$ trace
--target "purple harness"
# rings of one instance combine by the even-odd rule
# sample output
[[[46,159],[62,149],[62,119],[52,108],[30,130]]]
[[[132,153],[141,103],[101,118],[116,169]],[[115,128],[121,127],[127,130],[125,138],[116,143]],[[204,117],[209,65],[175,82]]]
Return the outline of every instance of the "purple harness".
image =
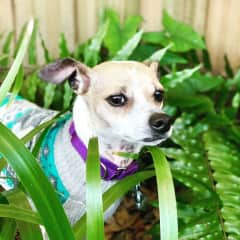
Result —
[[[124,168],[119,167],[105,158],[100,156],[101,175],[102,179],[109,181],[110,180],[119,180],[134,173],[138,170],[138,165],[136,161],[133,161],[128,167]],[[87,149],[83,142],[82,141],[77,135],[74,124],[72,121],[70,128],[69,127],[69,132],[71,136],[71,142],[76,151],[77,151],[83,160],[86,161],[87,155]]]

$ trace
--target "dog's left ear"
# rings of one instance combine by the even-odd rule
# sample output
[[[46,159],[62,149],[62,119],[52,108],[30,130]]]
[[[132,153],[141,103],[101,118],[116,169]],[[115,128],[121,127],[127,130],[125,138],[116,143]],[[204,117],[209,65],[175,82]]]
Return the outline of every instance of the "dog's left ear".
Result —
[[[144,61],[146,62],[142,62],[151,69],[156,75],[159,80],[161,76],[161,75],[158,69],[159,65],[159,62],[155,61]]]
[[[158,73],[158,70],[159,62],[155,61],[144,61],[146,62],[142,62],[147,66],[153,71],[156,73]]]
[[[78,94],[82,94],[86,93],[89,87],[90,83],[90,79],[89,75],[90,69],[85,65],[73,59],[69,58],[64,58],[66,59],[61,59],[47,65],[42,69],[39,72],[39,78],[48,82],[59,84],[65,81],[66,80],[68,80],[71,87],[74,91],[74,92]]]

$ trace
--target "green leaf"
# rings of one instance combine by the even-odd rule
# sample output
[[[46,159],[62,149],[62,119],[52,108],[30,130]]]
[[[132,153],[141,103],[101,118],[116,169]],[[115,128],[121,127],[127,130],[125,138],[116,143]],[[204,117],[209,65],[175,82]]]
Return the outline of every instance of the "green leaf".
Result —
[[[142,17],[140,16],[132,16],[128,17],[122,27],[120,21],[119,16],[116,11],[110,9],[106,9],[103,15],[104,15],[103,19],[108,20],[109,20],[109,27],[105,37],[104,38],[104,44],[107,48],[109,52],[110,58],[114,57],[117,53],[129,39],[133,37],[139,27],[139,26],[142,21]]]
[[[65,84],[64,82],[64,88],[63,103],[63,109],[68,109],[70,107],[72,99],[73,99],[73,93],[72,89],[67,81]]]
[[[62,112],[61,112],[56,115],[56,116],[51,119],[47,121],[42,123],[29,132],[23,137],[22,136],[21,141],[25,144],[31,140],[32,138],[43,130],[45,130],[54,123],[55,123],[58,117],[62,115]]]
[[[98,149],[98,143],[97,138],[89,139],[88,151],[86,169],[86,195],[87,229],[87,239],[93,239],[104,240],[104,227],[102,199],[101,181],[100,172],[100,165]]]
[[[59,39],[59,52],[60,58],[64,58],[69,56],[70,54],[67,43],[65,36],[65,34],[63,33],[61,33]]]
[[[170,49],[176,51],[187,51],[191,49],[203,49],[206,47],[204,42],[202,38],[198,33],[193,30],[191,26],[187,25],[188,24],[181,23],[175,20],[165,11],[164,10],[163,17],[163,22],[164,29],[166,32],[164,35],[165,46],[173,42],[174,46]]]
[[[27,86],[26,89],[23,89],[24,93],[21,94],[26,94],[27,92],[27,98],[31,101],[35,101],[36,97],[37,91],[39,80],[38,75],[38,71],[36,71],[26,77],[25,82]]]
[[[109,189],[103,194],[103,210],[105,211],[116,201],[122,197],[125,193],[131,189],[137,184],[140,182],[150,178],[154,176],[154,171],[146,171],[142,172],[139,172],[133,175],[127,177],[119,181]],[[82,239],[84,236],[86,229],[86,215],[85,215],[73,226],[74,234],[76,239]]]
[[[155,147],[146,147],[151,154],[153,159],[156,176],[157,181],[158,195],[159,206],[160,218],[160,233],[161,239],[172,240],[178,240],[178,230],[177,211],[175,194],[172,176],[168,163],[163,153],[159,148]]]
[[[240,91],[240,71],[239,69],[233,79],[228,79],[230,80],[226,81],[226,84],[227,88],[232,89],[237,88],[238,91]]]
[[[83,58],[84,52],[87,47],[89,43],[89,41],[86,41],[86,42],[79,44],[75,50],[73,54],[75,59],[77,59],[81,61],[84,61],[82,60]]]
[[[4,54],[8,54],[10,53],[10,49],[13,37],[13,32],[9,32],[3,45],[2,51]]]
[[[114,11],[110,9],[106,9],[104,12],[104,21],[108,20],[109,21],[109,25],[108,29],[104,38],[104,44],[107,48],[111,57],[115,55],[120,48],[122,47],[121,32],[120,22],[118,14]]]
[[[19,69],[19,71],[16,76],[15,80],[14,85],[11,92],[12,93],[8,104],[10,105],[20,91],[23,83],[24,74],[24,70],[22,66]]]
[[[182,83],[189,78],[196,72],[201,68],[201,65],[199,65],[191,69],[186,69],[182,71],[177,72],[166,75],[165,76],[161,78],[161,83],[165,86],[163,87],[167,89],[171,88],[175,88],[177,85]]]
[[[100,28],[96,35],[92,38],[90,44],[85,48],[84,55],[84,63],[90,66],[94,66],[98,63],[99,59],[99,54],[103,40],[107,32],[109,24],[109,21],[106,21]]]
[[[204,74],[204,75],[199,72],[197,72],[191,76],[188,82],[188,79],[186,82],[191,85],[193,90],[196,92],[205,92],[216,89],[218,87],[222,84],[223,84],[224,80],[221,76],[214,76],[210,74]]]
[[[143,20],[142,16],[131,16],[127,18],[124,24],[121,32],[122,34],[121,46],[127,42],[137,31],[140,25]]]
[[[204,93],[210,91],[218,90],[224,82],[223,78],[219,76],[213,76],[210,74],[204,74],[204,75],[199,72],[196,72],[191,75],[193,76],[187,77],[183,80],[185,81],[178,81],[179,77],[180,77],[183,72],[179,73],[177,78],[177,76],[173,74],[172,76],[172,80],[168,79],[169,82],[173,84],[169,91],[176,92],[174,93],[179,93],[179,95],[193,95],[199,93]],[[164,76],[162,81],[165,81]],[[175,83],[176,85],[175,87],[174,85]],[[170,75],[168,76],[171,78]],[[176,83],[177,80],[178,82]]]
[[[16,224],[14,220],[6,218],[1,218],[0,221],[0,240],[13,240],[15,236],[16,230]]]
[[[51,57],[47,48],[44,40],[41,34],[40,35],[41,44],[44,54],[45,62],[48,63],[52,61],[52,57]]]
[[[138,32],[130,39],[128,41],[116,54],[113,58],[113,60],[127,60],[133,52],[134,50],[137,46],[141,40],[143,32],[143,30],[141,30]]]
[[[225,53],[224,57],[225,69],[225,71],[228,77],[233,78],[234,74],[234,72],[232,68],[227,55]]]
[[[0,204],[0,217],[3,217],[17,220],[35,224],[40,224],[42,223],[41,219],[37,213],[31,210],[30,210],[12,205],[4,204]]]
[[[209,71],[213,70],[212,69],[212,65],[210,57],[209,52],[207,49],[203,49],[202,54],[204,68]]]
[[[55,94],[56,86],[55,84],[48,83],[45,89],[44,98],[44,106],[45,108],[49,108],[52,103],[54,99]]]
[[[30,240],[28,239],[42,240],[42,236],[41,231],[39,225],[28,223],[21,221],[17,221],[17,228],[20,233],[21,237],[21,240]],[[4,195],[7,199],[10,204],[11,207],[11,205],[13,206],[15,205],[17,207],[26,209],[27,213],[28,211],[32,211],[31,206],[30,206],[28,197],[21,191],[17,189],[13,190],[9,190],[11,191],[4,192]],[[34,212],[33,212],[39,219],[40,221],[40,219],[39,215]]]
[[[6,61],[8,59],[8,55],[6,54],[4,54],[0,56],[0,63]]]
[[[166,53],[163,57],[163,58],[160,63],[160,64],[164,66],[165,65],[181,64],[185,64],[189,62],[183,57],[174,53],[170,52],[166,52]]]
[[[67,239],[71,240],[74,239],[70,225],[55,191],[35,159],[33,156],[20,140],[18,140],[14,134],[4,126],[0,123],[0,151],[6,159],[16,173],[21,182],[26,190],[29,194],[37,210],[48,233],[50,239],[54,239],[63,240]]]
[[[36,65],[37,63],[37,58],[36,47],[37,49],[36,45],[37,39],[38,25],[38,21],[36,20],[34,20],[34,24],[31,38],[29,43],[28,52],[28,60],[29,64]]]
[[[167,46],[172,43],[173,45],[171,48],[172,51],[181,52],[185,52],[190,50],[191,49],[203,49],[206,47],[204,42],[201,36],[196,32],[192,29],[192,27],[186,24],[179,22],[175,20],[165,11],[164,10],[162,24],[163,22],[164,30],[161,32],[153,32],[145,33],[143,37],[143,40],[147,42],[156,44],[160,44],[166,47]]]
[[[145,60],[147,61],[155,61],[160,62],[164,56],[167,52],[167,51],[171,46],[171,44],[169,45],[168,46],[153,53],[150,57]]]
[[[139,154],[138,153],[124,152],[113,152],[113,154],[126,158],[134,159],[138,159],[139,158]]]
[[[215,187],[212,177],[212,169],[207,158],[202,137],[204,133],[209,131],[209,126],[201,122],[200,119],[192,114],[183,113],[181,118],[177,119],[174,124],[174,130],[171,139],[174,143],[174,148],[168,148],[163,150],[171,160],[171,167],[174,178],[177,180],[179,190],[177,195],[178,199],[179,221],[179,239],[185,240],[186,239],[193,240],[202,238],[207,239],[207,235],[212,237],[209,239],[224,239],[221,223],[220,203],[219,198],[215,191]],[[179,186],[179,182],[183,183]]]
[[[2,52],[2,53],[7,55],[10,56],[11,45],[13,37],[13,32],[9,32],[3,45]],[[9,62],[9,56],[8,58],[4,58],[0,63],[1,66],[8,66]]]
[[[0,101],[1,103],[7,93],[10,89],[13,83],[18,72],[22,62],[27,49],[30,38],[32,33],[33,27],[33,21],[31,20],[28,24],[27,30],[24,38],[22,42],[17,55],[13,63],[11,68],[8,73],[5,79],[0,88]]]
[[[22,28],[21,26],[21,31],[17,41],[16,44],[14,51],[14,55],[13,53],[14,58],[15,58],[18,52],[23,40],[26,33],[27,28],[27,24],[26,22],[23,26]]]
[[[158,51],[159,48],[156,46],[145,44],[141,43],[143,44],[140,44],[136,47],[131,56],[131,60],[142,61],[143,61],[150,56],[155,52]]]
[[[178,106],[179,107],[183,110],[187,111],[187,110],[189,107],[189,111],[193,113],[193,112],[197,114],[202,113],[215,113],[214,103],[213,102],[209,97],[202,95],[183,95],[174,91],[170,91],[172,92],[168,92],[167,96],[168,100],[168,103],[174,106]]]
[[[16,231],[16,224],[15,220],[7,218],[0,218],[0,240],[10,240],[14,239]],[[8,201],[5,196],[4,196],[1,191],[0,196],[0,204],[8,204]],[[0,160],[1,162],[2,160],[2,159]]]
[[[240,94],[238,91],[234,96],[232,100],[232,107],[238,109],[239,109],[240,105]]]
[[[239,218],[240,214],[239,202],[238,199],[239,195],[239,191],[240,175],[238,170],[240,166],[240,158],[238,141],[235,143],[229,140],[227,136],[215,131],[209,131],[204,134],[204,137],[203,137],[207,152],[210,163],[213,170],[213,177],[216,184],[216,190],[220,197],[222,204],[221,214],[223,218],[222,223],[223,232],[225,232],[225,236],[228,236],[229,239],[239,239],[235,236],[239,236],[240,232],[239,228],[240,224]]]

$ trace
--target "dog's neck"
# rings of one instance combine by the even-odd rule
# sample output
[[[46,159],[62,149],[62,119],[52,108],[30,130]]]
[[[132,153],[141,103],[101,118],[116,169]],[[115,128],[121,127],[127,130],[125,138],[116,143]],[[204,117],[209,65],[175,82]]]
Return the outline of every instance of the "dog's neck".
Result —
[[[73,111],[73,119],[75,126],[76,132],[78,136],[83,142],[87,147],[90,138],[94,137],[98,137],[99,145],[99,149],[100,155],[106,158],[120,167],[127,167],[131,163],[133,159],[129,158],[122,157],[117,153],[121,152],[138,153],[141,147],[141,146],[137,144],[133,144],[123,140],[109,137],[98,136],[95,130],[93,119],[91,118],[89,110],[86,101],[81,97],[77,97],[74,104]]]

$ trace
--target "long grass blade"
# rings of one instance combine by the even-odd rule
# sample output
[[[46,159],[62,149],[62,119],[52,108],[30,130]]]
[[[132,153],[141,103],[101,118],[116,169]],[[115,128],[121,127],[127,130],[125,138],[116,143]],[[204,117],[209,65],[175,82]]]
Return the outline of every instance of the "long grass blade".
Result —
[[[73,97],[73,93],[72,89],[67,81],[64,85],[63,103],[63,109],[68,109],[70,107]]]
[[[25,209],[27,208],[22,208],[12,205],[4,204],[0,204],[0,217],[3,217],[17,220],[30,223],[37,224],[42,224],[42,223],[41,219],[37,213],[31,210]]]
[[[151,154],[153,159],[156,174],[158,193],[158,197],[160,216],[160,233],[161,239],[166,240],[178,240],[178,230],[177,211],[175,194],[173,182],[169,165],[163,153],[159,148],[155,147],[146,147]]]
[[[88,152],[86,168],[86,201],[87,223],[87,239],[89,240],[93,239],[104,240],[104,222],[102,200],[101,180],[100,173],[100,165],[98,149],[98,141],[96,137],[90,140],[88,147]]]
[[[21,236],[21,240],[28,240],[32,239],[37,240],[42,240],[42,234],[39,225],[31,223],[24,221],[16,221],[18,231],[19,231]],[[7,199],[10,204],[10,206],[15,206],[19,208],[23,208],[26,209],[25,213],[29,212],[30,210],[32,213],[32,209],[29,203],[29,201],[26,194],[18,189],[14,189],[14,190],[7,191],[3,193],[4,195]],[[35,212],[33,212],[34,217],[35,215],[40,219],[39,215]]]
[[[19,70],[16,76],[14,84],[12,89],[11,92],[12,93],[8,104],[10,105],[20,91],[23,83],[24,74],[24,70],[22,66],[20,66]]]
[[[124,196],[124,194],[134,187],[134,186],[140,182],[152,177],[155,175],[154,171],[143,171],[145,172],[140,172],[133,175],[129,176],[118,182],[103,194],[103,210],[106,211],[113,203],[119,199]],[[84,237],[86,229],[86,214],[74,225],[73,229],[74,233],[76,239],[81,239]]]
[[[5,219],[3,218],[1,219],[0,220],[0,240],[13,240],[15,236],[16,230],[16,224],[14,220],[12,219],[5,218]]]
[[[65,214],[61,204],[54,189],[38,164],[36,160],[33,156],[20,140],[10,131],[4,125],[0,124],[0,151],[6,159],[16,173],[22,184],[31,197],[33,202],[41,217],[43,223],[48,233],[50,239],[66,240],[66,239],[70,240],[74,239],[71,227]]]
[[[55,94],[57,85],[50,83],[48,83],[45,89],[44,100],[44,108],[49,108],[52,103],[54,99]]]
[[[21,31],[17,41],[16,44],[14,51],[14,55],[13,53],[14,58],[15,58],[21,45],[25,35],[27,27],[27,23],[26,23],[21,27]]]
[[[37,40],[38,24],[38,20],[34,20],[34,24],[32,33],[31,38],[29,43],[28,52],[28,60],[29,64],[37,65],[35,64],[37,64],[37,60],[36,45]]]
[[[5,66],[6,68],[9,64],[10,57],[11,45],[13,36],[13,32],[9,32],[3,45],[2,52],[5,56],[5,54],[8,56],[0,61],[0,66]]]
[[[27,76],[26,77],[25,81],[26,85],[26,88],[23,88],[22,91],[27,98],[28,99],[31,101],[35,102],[36,97],[38,88],[39,80],[38,75],[38,71],[36,71],[31,74]]]
[[[13,83],[18,72],[22,62],[27,49],[30,38],[32,33],[33,27],[33,21],[31,20],[28,24],[28,25],[25,36],[22,42],[16,57],[13,63],[11,68],[8,73],[5,79],[0,88],[0,101],[1,103],[7,93],[10,89]]]
[[[66,35],[62,32],[60,35],[59,40],[59,54],[60,58],[64,58],[69,56],[70,54],[70,53],[67,42],[65,36]]]

